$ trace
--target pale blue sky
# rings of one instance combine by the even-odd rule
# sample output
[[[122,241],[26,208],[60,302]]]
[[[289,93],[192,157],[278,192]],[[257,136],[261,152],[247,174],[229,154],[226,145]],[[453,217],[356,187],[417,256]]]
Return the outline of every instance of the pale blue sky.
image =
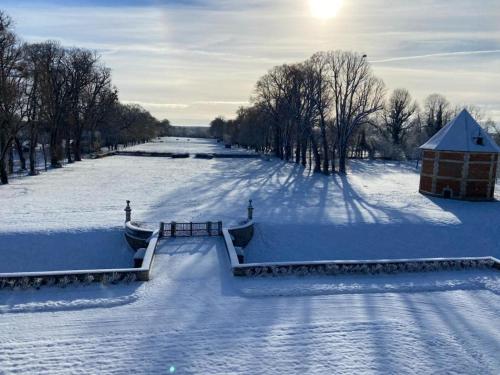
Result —
[[[498,93],[500,84],[500,3],[496,0],[344,0],[336,17],[325,20],[311,17],[308,0],[241,1],[219,0],[136,1],[60,0],[2,0],[0,6],[15,19],[17,31],[27,41],[55,39],[68,46],[83,46],[100,51],[106,64],[112,68],[114,81],[120,91],[121,101],[140,103],[159,118],[168,118],[175,124],[207,124],[215,115],[233,116],[236,109],[248,101],[257,79],[274,65],[304,60],[317,50],[350,49],[367,54],[377,75],[385,81],[388,88],[407,87],[419,101],[435,91],[446,95],[453,103],[479,105],[491,117],[500,122],[500,101]],[[419,58],[397,59],[415,56],[428,56]]]

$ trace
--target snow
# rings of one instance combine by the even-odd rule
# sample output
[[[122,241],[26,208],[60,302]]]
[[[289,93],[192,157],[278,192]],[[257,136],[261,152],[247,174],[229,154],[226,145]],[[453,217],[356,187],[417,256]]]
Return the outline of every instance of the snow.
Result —
[[[497,313],[500,306],[498,273],[489,272],[457,272],[406,276],[260,279],[244,279],[231,277],[223,242],[220,238],[169,240],[162,242],[155,260],[152,282],[110,287],[84,287],[23,292],[0,292],[1,309],[0,332],[0,362],[2,371],[8,374],[42,373],[59,374],[70,372],[111,374],[115,373],[164,374],[174,365],[178,374],[248,374],[271,373],[281,374],[370,373],[498,373],[500,332]]]
[[[400,275],[260,278],[233,278],[222,238],[192,238],[161,241],[153,266],[151,281],[144,283],[40,288],[27,290],[0,290],[0,374],[128,373],[165,375],[173,365],[179,374],[206,374],[443,373],[499,374],[500,324],[500,277],[497,271],[459,271]],[[352,252],[368,253],[360,244],[370,244],[372,254],[407,249],[405,258],[415,251],[417,244],[430,245],[422,251],[431,253],[439,244],[465,252],[464,240],[470,245],[470,257],[488,252],[498,256],[500,202],[478,203],[439,200],[418,194],[418,173],[411,164],[352,162],[353,173],[344,178],[314,175],[300,167],[278,161],[226,159],[199,160],[118,156],[95,160],[87,160],[33,177],[14,179],[10,185],[0,187],[0,254],[3,266],[5,257],[14,258],[19,244],[39,243],[38,251],[87,251],[98,247],[88,236],[101,235],[99,249],[120,248],[114,233],[122,228],[126,198],[132,201],[132,218],[156,228],[159,220],[223,220],[225,225],[238,224],[246,215],[247,200],[252,198],[258,234],[277,233],[276,242],[294,249],[294,258],[304,257],[297,242],[308,243],[304,251],[322,258],[329,227],[333,235],[327,251],[347,256]],[[17,259],[31,259],[34,255],[25,250]],[[356,236],[351,243],[346,236]]]
[[[124,239],[123,230],[116,229],[114,230],[72,231],[46,232],[36,232],[5,234],[0,234],[0,252],[2,256],[2,262],[0,262],[0,273],[67,270],[125,268],[133,267],[133,252]]]
[[[469,226],[463,223],[449,226],[430,223],[374,224],[360,224],[335,226],[327,225],[304,225],[282,224],[272,225],[256,223],[254,237],[245,250],[245,263],[323,260],[339,259],[344,260],[408,259],[437,257],[444,258],[475,256],[493,256],[498,258],[500,254],[500,240],[494,231],[499,222],[489,225],[479,226],[474,234],[463,228]],[[310,232],[310,241],[302,241]]]
[[[160,141],[151,142],[126,148],[126,151],[164,152],[181,153],[188,153],[192,154],[199,153],[237,154],[248,153],[252,153],[250,151],[233,146],[232,148],[225,148],[224,143],[217,143],[215,140],[209,139],[191,138],[181,137],[162,137]]]
[[[495,141],[481,127],[465,108],[451,121],[422,146],[419,148],[440,151],[452,151],[479,152],[500,153],[500,147],[496,145]],[[477,137],[483,138],[483,144],[479,144],[475,141]]]
[[[419,174],[411,164],[368,162],[352,162],[353,173],[347,177],[314,175],[300,167],[274,160],[178,159],[117,156],[97,160],[87,160],[31,178],[15,179],[10,185],[0,187],[0,253],[10,253],[9,257],[21,259],[11,253],[13,248],[21,246],[23,254],[30,254],[29,237],[57,241],[57,236],[68,237],[60,251],[78,253],[86,241],[76,244],[70,238],[82,238],[95,232],[109,236],[95,252],[103,256],[106,251],[116,251],[117,267],[121,267],[128,256],[113,229],[120,230],[124,219],[125,199],[132,200],[132,219],[144,222],[154,230],[160,221],[223,221],[226,226],[238,224],[245,216],[249,198],[254,200],[257,234],[248,251],[250,261],[283,261],[345,259],[363,259],[459,256],[500,256],[500,233],[497,228],[500,209],[500,202],[460,202],[427,197],[418,193]],[[17,233],[24,233],[21,243],[15,243]],[[307,249],[303,247],[302,238],[307,238]],[[59,251],[56,246],[49,251]]]

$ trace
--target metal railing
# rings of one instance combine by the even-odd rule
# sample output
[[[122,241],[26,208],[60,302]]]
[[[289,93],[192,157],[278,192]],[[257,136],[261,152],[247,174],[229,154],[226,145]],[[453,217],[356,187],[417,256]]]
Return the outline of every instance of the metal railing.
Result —
[[[192,222],[186,223],[168,222],[170,223],[162,222],[160,224],[160,238],[171,237],[181,237],[204,236],[222,236],[222,221],[212,222]]]

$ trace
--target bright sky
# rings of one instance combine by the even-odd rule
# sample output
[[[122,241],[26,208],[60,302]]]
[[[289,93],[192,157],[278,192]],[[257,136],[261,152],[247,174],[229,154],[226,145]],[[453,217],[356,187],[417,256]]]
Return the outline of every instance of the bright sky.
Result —
[[[405,87],[420,101],[433,92],[440,92],[457,104],[473,104],[482,107],[489,116],[500,122],[500,2],[496,0],[203,0],[79,0],[2,0],[0,7],[15,19],[17,31],[27,41],[55,39],[68,46],[80,46],[98,50],[107,65],[113,69],[113,77],[122,101],[140,103],[159,118],[167,118],[177,125],[206,125],[217,115],[232,117],[239,106],[247,104],[258,78],[275,65],[300,61],[321,50],[346,49],[366,53],[376,72],[386,83],[389,89]]]

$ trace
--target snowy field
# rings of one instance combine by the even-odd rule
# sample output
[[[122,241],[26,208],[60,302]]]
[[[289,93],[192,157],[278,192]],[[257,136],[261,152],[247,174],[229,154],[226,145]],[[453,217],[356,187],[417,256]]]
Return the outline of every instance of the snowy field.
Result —
[[[429,374],[443,373],[466,374],[497,374],[500,367],[499,276],[492,272],[464,272],[367,277],[252,279],[235,278],[230,275],[227,257],[222,239],[189,239],[162,242],[155,260],[152,282],[103,287],[44,288],[40,291],[0,292],[0,372],[7,374],[64,374],[69,373],[102,374],[168,374],[174,366],[176,374]]]
[[[123,228],[111,230],[74,231],[35,232],[0,234],[0,253],[2,257],[0,264],[0,273],[19,272],[65,270],[90,269],[127,268],[133,267],[133,259],[134,251],[130,249],[123,236]]]
[[[252,152],[241,148],[236,148],[234,147],[229,149],[225,148],[224,143],[218,143],[214,140],[210,139],[178,137],[163,137],[159,140],[154,140],[156,141],[129,147],[125,150],[128,151],[164,152],[181,153],[188,153],[192,154],[199,153],[235,153],[239,154]]]
[[[13,268],[27,270],[24,259],[32,251],[37,251],[40,258],[48,259],[44,251],[79,254],[85,246],[96,254],[94,263],[114,259],[119,267],[130,260],[127,248],[118,232],[123,224],[125,200],[132,200],[133,218],[156,228],[160,220],[192,221],[221,220],[228,226],[245,218],[248,199],[253,199],[257,226],[256,234],[246,252],[248,261],[288,261],[346,259],[385,259],[425,257],[492,256],[500,257],[500,202],[464,202],[429,198],[418,193],[419,176],[413,165],[376,162],[351,162],[352,172],[348,177],[312,175],[301,167],[279,161],[216,159],[211,160],[152,158],[118,156],[95,160],[87,160],[31,178],[14,179],[10,185],[0,187],[0,255],[7,256]],[[99,246],[86,244],[94,235],[102,238]],[[201,144],[206,143],[218,146],[213,141],[200,140]],[[168,143],[156,144],[169,149]],[[7,266],[3,264],[0,269],[5,272]],[[16,258],[23,265],[16,265]],[[497,183],[497,198],[500,189]]]
[[[0,374],[132,373],[167,374],[174,365],[178,374],[310,374],[341,373],[428,374],[433,373],[499,374],[500,326],[500,275],[492,271],[465,271],[383,276],[239,279],[231,276],[224,243],[219,239],[190,239],[163,242],[155,259],[151,282],[126,285],[56,288],[22,291],[0,290]],[[120,231],[124,218],[125,199],[132,200],[133,218],[155,227],[160,220],[223,220],[227,226],[245,218],[248,199],[253,198],[258,229],[248,254],[262,260],[293,259],[408,257],[415,255],[500,255],[500,203],[472,203],[431,199],[418,194],[418,173],[408,164],[352,162],[353,173],[346,178],[309,175],[303,168],[277,161],[172,159],[119,156],[95,160],[87,160],[33,177],[14,179],[10,185],[0,187],[0,245],[1,267],[22,267],[29,260],[49,263],[49,254],[64,253],[69,261],[77,253],[125,249]]]

